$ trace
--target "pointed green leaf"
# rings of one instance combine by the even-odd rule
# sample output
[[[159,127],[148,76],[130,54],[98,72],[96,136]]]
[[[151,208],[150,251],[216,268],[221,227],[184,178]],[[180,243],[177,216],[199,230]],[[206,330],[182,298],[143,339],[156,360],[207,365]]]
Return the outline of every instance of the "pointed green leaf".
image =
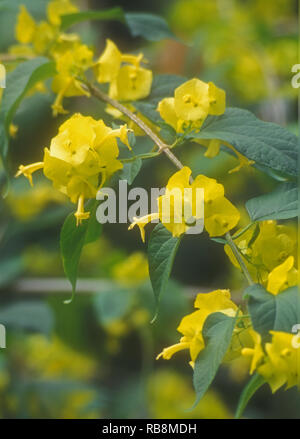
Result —
[[[91,10],[79,12],[78,13],[66,14],[61,17],[61,30],[65,31],[65,30],[74,25],[84,21],[91,20],[98,20],[102,21],[111,20],[115,20],[124,22],[124,14],[122,8],[118,7],[105,10]]]
[[[175,35],[171,31],[166,21],[161,17],[157,15],[148,13],[126,13],[125,18],[131,32],[134,37],[142,37],[150,41],[158,41],[164,39],[176,39]]]
[[[274,295],[266,291],[264,287],[258,284],[248,287],[245,291],[245,297],[248,298],[248,307],[254,329],[264,337],[267,336],[270,330],[281,331],[291,333],[292,331],[292,327],[300,322],[300,294],[297,287],[291,287],[284,291],[276,295]]]
[[[174,237],[160,222],[154,229],[151,234],[148,247],[148,251],[149,273],[156,302],[157,308],[161,296],[165,291],[172,268],[176,253],[178,249],[181,239]]]
[[[277,220],[287,219],[295,217],[298,215],[298,189],[296,184],[291,182],[286,182],[281,184],[272,192],[252,199],[246,202],[246,208],[252,221]]]
[[[204,338],[205,344],[204,350],[200,352],[195,362],[193,381],[196,394],[196,400],[193,407],[197,405],[209,387],[213,380],[225,355],[230,344],[235,322],[235,318],[226,316],[225,314],[217,312],[210,315],[205,321],[202,333]]]
[[[246,385],[243,390],[240,397],[236,411],[235,415],[235,419],[239,419],[242,416],[245,409],[248,403],[252,397],[261,386],[266,382],[264,378],[260,375],[259,374],[255,374]]]
[[[9,127],[13,119],[15,112],[28,91],[38,82],[42,81],[54,75],[55,73],[55,63],[48,60],[47,58],[41,57],[20,63],[14,70],[7,75],[6,82],[6,87],[3,94],[0,113],[0,147],[2,156],[5,158],[7,154],[9,141]]]
[[[124,163],[122,170],[118,171],[118,176],[120,180],[126,180],[128,183],[128,185],[131,185],[138,174],[142,166],[142,159],[138,158],[132,162]]]
[[[298,175],[297,161],[298,155],[298,138],[288,130],[276,124],[262,121],[256,118],[251,112],[237,108],[227,108],[223,116],[209,116],[204,123],[199,133],[191,133],[188,138],[209,139],[218,139],[228,143],[235,147],[240,153],[259,164],[293,177]]]
[[[84,220],[81,225],[76,226],[76,221],[74,213],[69,214],[63,225],[60,236],[60,245],[64,271],[72,286],[73,294],[74,294],[76,288],[77,274],[79,262],[83,246],[96,240],[101,235],[101,224],[97,222],[96,215],[96,210],[98,206],[98,202],[94,201],[85,208],[90,211],[90,217],[88,220]]]

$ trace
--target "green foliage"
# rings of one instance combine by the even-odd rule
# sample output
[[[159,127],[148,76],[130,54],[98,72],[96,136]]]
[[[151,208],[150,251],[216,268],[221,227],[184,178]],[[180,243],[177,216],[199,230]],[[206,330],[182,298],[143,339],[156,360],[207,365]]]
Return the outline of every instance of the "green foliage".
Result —
[[[297,287],[291,287],[277,295],[269,294],[262,285],[256,284],[245,289],[245,298],[248,298],[248,307],[254,329],[264,337],[266,337],[271,330],[280,331],[291,333],[293,325],[299,323],[300,311],[299,291]]]
[[[55,62],[49,62],[48,58],[39,57],[34,59],[26,61],[18,65],[7,77],[7,86],[4,92],[1,104],[0,117],[0,151],[3,159],[5,159],[7,155],[9,143],[8,130],[18,107],[23,99],[29,91],[33,88],[35,84],[48,78],[55,74]]]
[[[163,18],[154,14],[146,13],[126,13],[125,18],[127,25],[128,25],[132,35],[135,37],[142,37],[150,41],[158,41],[166,38],[177,39],[172,32],[171,32],[167,23]]]
[[[154,228],[151,234],[148,247],[149,274],[152,285],[157,307],[158,307],[161,295],[164,293],[172,268],[176,253],[180,243],[180,238],[173,237],[171,233],[160,223]]]
[[[124,163],[123,168],[120,172],[119,170],[118,176],[120,180],[126,180],[128,183],[128,185],[131,185],[139,173],[142,166],[142,161],[140,158],[136,158],[133,162]]]
[[[95,200],[90,205],[90,218],[81,225],[77,227],[76,224],[76,220],[74,214],[72,213],[67,217],[61,230],[60,239],[60,245],[64,271],[72,286],[73,296],[75,292],[76,286],[78,266],[82,250],[85,245],[94,241],[99,237],[102,229],[100,223],[97,222],[96,215],[96,211],[98,204]]]
[[[37,332],[41,332],[47,335],[51,333],[54,323],[53,315],[49,306],[41,301],[33,300],[22,301],[1,307],[0,312],[0,323],[3,324],[9,328]]]
[[[249,111],[237,108],[227,108],[223,116],[208,116],[199,133],[191,133],[187,137],[191,139],[195,138],[200,139],[218,139],[228,143],[243,155],[259,164],[288,175],[295,178],[298,174],[297,164],[298,148],[298,140],[296,136],[284,128],[276,124],[259,120]]]
[[[206,320],[202,332],[205,343],[205,348],[200,353],[195,361],[193,382],[196,394],[196,400],[193,407],[195,407],[204,395],[212,382],[216,374],[223,359],[230,344],[235,322],[235,318],[229,317],[221,313],[212,313]]]
[[[97,20],[102,21],[113,20],[124,21],[124,14],[122,8],[116,7],[111,9],[95,11],[91,10],[79,12],[78,13],[66,14],[62,16],[61,23],[61,30],[65,31],[65,30],[74,25],[84,21],[91,20]]]
[[[98,10],[100,11],[92,10],[69,14],[62,16],[61,30],[65,31],[65,30],[74,25],[87,20],[101,20],[99,21],[115,20],[123,22],[128,26],[133,37],[142,37],[150,41],[158,41],[167,38],[177,39],[170,30],[168,25],[163,18],[154,14],[146,13],[124,13],[122,8],[116,7],[106,10]]]
[[[239,399],[239,400],[235,415],[235,419],[237,419],[241,418],[248,403],[252,397],[259,389],[265,382],[264,378],[260,375],[258,374],[254,374],[253,376],[246,385],[243,390]]]
[[[93,300],[95,308],[99,321],[104,324],[108,324],[113,321],[121,318],[127,313],[131,306],[132,302],[132,295],[130,291],[126,289],[122,288],[117,289],[116,287],[112,288],[112,289],[98,293]]]
[[[290,182],[286,182],[281,184],[272,192],[252,199],[246,202],[246,208],[252,221],[277,220],[289,219],[298,216],[298,189],[295,183]]]

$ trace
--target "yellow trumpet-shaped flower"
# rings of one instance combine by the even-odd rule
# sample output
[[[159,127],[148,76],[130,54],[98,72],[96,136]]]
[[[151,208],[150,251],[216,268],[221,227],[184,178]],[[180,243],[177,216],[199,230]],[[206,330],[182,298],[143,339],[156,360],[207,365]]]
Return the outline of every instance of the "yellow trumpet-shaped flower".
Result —
[[[219,312],[234,317],[237,311],[237,306],[231,301],[229,290],[223,290],[219,289],[209,293],[199,293],[196,298],[194,305],[198,310],[184,317],[177,329],[183,336],[178,343],[164,349],[157,357],[158,360],[161,357],[168,360],[177,352],[181,350],[189,349],[192,366],[201,350],[204,349],[205,345],[202,333],[203,326],[207,317],[214,312]]]
[[[94,71],[97,79],[99,83],[105,83],[113,81],[117,77],[119,70],[121,66],[122,58],[122,54],[114,43],[110,39],[106,39],[106,45],[105,50],[99,58],[94,67]]]
[[[294,386],[300,387],[300,348],[293,343],[294,335],[289,333],[276,331],[270,331],[272,338],[271,342],[268,342],[262,347],[261,336],[252,330],[252,335],[254,342],[254,348],[245,348],[241,351],[243,355],[252,357],[250,373],[256,372],[264,377],[269,384],[273,393],[285,384],[287,389]]]
[[[56,99],[52,107],[55,116],[59,113],[66,113],[62,106],[63,98],[66,97],[79,96],[83,95],[90,96],[89,92],[82,87],[81,82],[76,78],[79,76],[92,65],[93,52],[84,44],[76,44],[74,48],[57,57],[56,62],[56,69],[58,73],[53,79],[52,88],[57,95]]]
[[[269,273],[284,262],[291,256],[296,259],[297,251],[297,233],[295,227],[288,225],[279,225],[273,220],[259,222],[259,228],[258,235],[256,227],[252,227],[235,240],[236,244],[243,256],[248,269],[254,280],[260,282],[267,284]],[[237,268],[240,268],[238,263],[229,246],[225,245],[224,249],[230,260]]]
[[[294,266],[294,256],[289,256],[282,264],[276,267],[269,273],[268,277],[267,290],[274,295],[276,295],[285,289],[292,286],[297,285],[298,277],[298,273]]]
[[[178,132],[183,132],[185,127],[199,130],[204,121],[209,114],[214,115],[220,115],[224,113],[225,109],[225,92],[217,87],[212,82],[206,83],[196,78],[194,78],[184,83],[174,90],[174,97],[170,98],[165,98],[159,102],[157,110],[158,110],[162,118]]]
[[[78,226],[83,219],[88,219],[89,213],[84,211],[84,200],[95,197],[100,184],[99,181],[101,176],[101,184],[115,172],[123,166],[118,159],[119,151],[116,138],[120,138],[126,144],[128,144],[127,133],[127,128],[124,126],[114,130],[106,126],[102,120],[97,121],[91,117],[85,117],[79,114],[75,114],[60,126],[57,136],[52,139],[49,149],[45,148],[43,162],[39,162],[28,166],[20,166],[16,176],[23,175],[27,177],[32,185],[32,173],[39,169],[43,168],[44,175],[53,182],[53,186],[61,192],[67,195],[73,203],[78,203],[78,207],[75,215]]]
[[[211,236],[220,236],[235,227],[239,220],[240,216],[238,211],[224,196],[224,187],[215,180],[202,175],[197,176],[194,181],[190,184],[191,171],[188,167],[184,167],[170,178],[167,184],[165,195],[158,198],[158,205],[159,211],[140,218],[136,218],[129,228],[132,229],[135,225],[139,226],[143,242],[145,237],[144,227],[151,221],[159,219],[163,224],[173,235],[177,237],[185,233],[198,220],[204,219],[204,227]],[[203,191],[197,191],[202,189]]]
[[[136,55],[126,54],[122,54],[114,43],[109,38],[106,42],[106,46],[104,51],[94,66],[94,73],[99,83],[110,83],[109,94],[112,98],[122,101],[132,101],[145,98],[149,95],[152,83],[152,72],[140,66],[143,60],[143,54]]]

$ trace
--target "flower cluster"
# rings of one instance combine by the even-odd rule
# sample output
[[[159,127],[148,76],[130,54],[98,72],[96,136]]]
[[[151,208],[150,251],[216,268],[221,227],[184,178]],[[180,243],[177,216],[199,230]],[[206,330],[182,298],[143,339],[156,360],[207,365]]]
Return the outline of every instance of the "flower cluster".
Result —
[[[143,242],[145,238],[144,227],[150,222],[159,219],[172,234],[177,237],[185,233],[191,226],[191,222],[187,220],[186,209],[191,215],[187,215],[195,221],[204,217],[204,225],[210,236],[221,236],[236,226],[240,218],[239,212],[236,208],[224,195],[224,187],[214,179],[199,174],[192,183],[190,183],[191,171],[189,167],[184,167],[173,175],[168,181],[165,194],[158,198],[158,205],[159,211],[140,218],[136,218],[129,228],[132,229],[136,224],[140,229]],[[197,209],[197,189],[204,189],[204,213],[201,209]],[[165,206],[171,206],[167,216],[165,213]],[[185,189],[191,189],[189,198],[185,192]],[[173,192],[179,190],[179,196]]]
[[[110,97],[120,101],[133,101],[147,97],[150,93],[152,82],[152,71],[141,66],[141,63],[145,62],[143,54],[141,53],[137,56],[129,54],[122,54],[114,43],[109,38],[106,42],[106,46],[104,51],[95,64],[94,69],[95,75],[99,83],[109,83],[109,95]]]
[[[285,384],[287,389],[296,385],[300,390],[300,351],[299,346],[295,346],[293,339],[294,335],[285,332],[275,331],[270,331],[272,338],[270,342],[263,343],[260,335],[252,329],[251,334],[253,342],[252,347],[246,347],[242,349],[242,355],[251,358],[250,372],[251,374],[255,371],[262,376],[269,384],[273,393]]]
[[[206,83],[196,78],[194,78],[186,82],[177,88],[175,90],[174,97],[164,99],[160,101],[157,108],[162,118],[178,132],[182,132],[187,129],[200,129],[208,115],[222,115],[225,111],[225,92],[221,89],[217,87],[212,82]]]
[[[26,176],[32,185],[32,173],[39,169],[43,169],[44,175],[52,181],[55,188],[67,195],[73,203],[79,203],[75,216],[79,225],[82,220],[89,218],[89,212],[84,212],[84,200],[95,197],[98,189],[112,174],[123,167],[122,163],[118,160],[119,150],[117,142],[117,137],[129,147],[126,124],[117,129],[112,129],[106,126],[102,120],[97,121],[91,117],[86,117],[79,114],[75,114],[59,127],[58,135],[52,139],[49,149],[45,148],[43,161],[26,166],[20,165],[17,176],[22,174]]]
[[[194,305],[197,310],[182,319],[177,329],[183,336],[180,339],[179,343],[166,348],[157,356],[157,360],[161,357],[168,360],[177,352],[182,350],[189,349],[191,360],[191,365],[193,366],[196,359],[200,352],[204,349],[205,345],[202,333],[203,326],[208,316],[213,313],[218,312],[222,313],[230,317],[234,317],[238,311],[236,304],[232,301],[229,290],[217,290],[209,293],[199,293],[196,298]]]
[[[51,0],[47,7],[47,15],[48,21],[42,21],[37,23],[28,11],[24,5],[20,5],[20,11],[17,20],[15,31],[16,40],[22,45],[18,47],[19,52],[37,54],[44,54],[51,50],[59,34],[59,27],[61,23],[61,16],[65,14],[73,13],[78,11],[77,7],[72,4],[70,0]]]
[[[252,277],[255,281],[267,284],[270,273],[277,267],[284,263],[289,257],[293,256],[293,264],[297,257],[297,232],[294,226],[278,224],[273,220],[259,222],[257,226],[247,230],[234,240],[245,261],[245,263]],[[240,267],[229,245],[225,245],[224,249],[233,265],[240,269]],[[274,272],[276,276],[277,271]]]

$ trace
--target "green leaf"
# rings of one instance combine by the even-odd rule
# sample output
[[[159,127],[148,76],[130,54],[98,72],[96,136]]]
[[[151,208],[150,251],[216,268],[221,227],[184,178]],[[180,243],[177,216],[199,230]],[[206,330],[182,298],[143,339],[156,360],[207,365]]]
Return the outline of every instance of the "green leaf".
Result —
[[[99,321],[105,325],[110,323],[115,320],[122,318],[129,310],[131,306],[132,302],[132,293],[126,289],[121,289],[116,287],[109,290],[101,292],[95,296],[93,302],[99,318]]]
[[[82,222],[77,228],[74,213],[69,214],[63,225],[60,236],[60,245],[64,271],[72,286],[73,294],[71,299],[72,301],[76,288],[77,274],[80,257],[84,245],[94,241],[101,235],[101,225],[97,222],[96,215],[96,210],[98,206],[98,202],[94,201],[87,204],[86,209],[90,211],[90,218]]]
[[[193,408],[197,405],[209,387],[213,380],[225,355],[230,344],[235,322],[235,318],[226,316],[225,314],[217,312],[209,315],[204,324],[202,332],[204,338],[205,344],[204,350],[200,352],[195,362],[193,381],[196,394],[196,400],[193,406]]]
[[[296,184],[292,182],[286,182],[281,184],[272,192],[252,199],[246,202],[246,208],[252,221],[275,220],[279,220],[292,218],[298,216],[298,189]]]
[[[156,313],[154,319],[157,315],[158,307],[161,295],[164,293],[172,268],[176,253],[178,249],[181,239],[175,237],[159,222],[154,229],[151,234],[148,246],[148,253],[149,273],[152,286],[156,302]]]
[[[49,336],[54,324],[54,319],[52,311],[48,305],[39,301],[30,300],[25,302],[20,302],[1,307],[0,312],[0,323],[5,325],[5,326],[20,330],[28,330],[36,332],[41,332]]]
[[[123,169],[118,172],[118,176],[120,180],[127,180],[128,184],[131,185],[136,177],[140,171],[142,165],[142,161],[139,157],[137,159],[131,162],[125,163],[124,162]]]
[[[245,291],[245,298],[248,298],[248,307],[254,329],[264,337],[266,337],[270,330],[282,331],[285,332],[292,333],[292,327],[300,321],[300,295],[297,287],[291,287],[284,291],[276,295],[267,292],[264,287],[258,284],[248,287]]]
[[[188,138],[211,139],[218,139],[230,144],[243,155],[261,165],[294,177],[298,175],[297,161],[298,155],[298,138],[286,129],[276,124],[259,120],[249,111],[236,108],[227,108],[223,116],[209,116],[206,120],[200,132],[189,134]]]
[[[124,16],[123,10],[119,7],[109,9],[105,10],[98,10],[100,11],[93,10],[78,12],[79,13],[66,14],[61,17],[61,30],[64,31],[70,27],[81,22],[89,20],[99,20],[103,21],[110,20],[116,20],[124,22],[125,21]]]
[[[245,409],[249,401],[259,388],[266,382],[264,378],[260,375],[258,374],[254,374],[253,376],[244,388],[241,394],[238,404],[235,415],[235,419],[239,419],[242,416]]]
[[[9,127],[12,121],[16,111],[20,103],[27,93],[37,82],[42,81],[54,75],[55,73],[55,63],[48,60],[48,58],[40,57],[32,60],[25,61],[17,66],[12,72],[7,75],[6,82],[6,87],[4,91],[1,106],[0,117],[1,131],[0,136],[1,146],[1,153],[4,158],[6,157],[9,143]]]
[[[127,24],[131,32],[132,36],[137,37],[142,37],[150,41],[159,41],[163,39],[176,39],[175,35],[171,31],[166,21],[161,17],[153,14],[147,13],[125,13],[125,19]]]
[[[127,24],[133,37],[142,37],[150,41],[158,41],[166,38],[177,39],[170,30],[168,25],[162,17],[153,14],[143,13],[126,13],[125,15],[121,7],[116,7],[105,10],[92,10],[69,14],[66,14],[61,17],[61,30],[64,31],[70,27],[81,22],[89,20],[99,20],[103,21],[112,20],[116,20]]]
[[[155,101],[157,103],[164,98],[169,97],[173,97],[175,89],[187,81],[187,78],[178,75],[166,74],[159,74],[154,76],[150,94],[147,100],[151,101]]]

